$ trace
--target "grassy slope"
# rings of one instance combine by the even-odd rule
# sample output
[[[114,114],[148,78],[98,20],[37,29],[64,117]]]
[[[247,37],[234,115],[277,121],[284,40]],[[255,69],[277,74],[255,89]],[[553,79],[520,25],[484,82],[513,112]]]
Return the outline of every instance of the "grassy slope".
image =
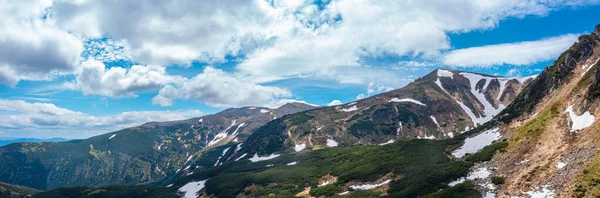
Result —
[[[403,141],[383,146],[344,147],[320,150],[307,153],[297,153],[286,155],[267,161],[252,163],[247,160],[213,168],[198,174],[193,175],[178,181],[175,185],[182,185],[192,180],[202,180],[210,177],[206,185],[206,192],[221,197],[232,197],[242,193],[260,197],[272,194],[283,196],[292,196],[300,192],[306,187],[312,187],[323,191],[328,189],[317,188],[319,178],[325,175],[330,174],[338,177],[338,182],[327,188],[338,192],[329,192],[338,194],[340,189],[345,189],[346,183],[353,181],[365,182],[374,181],[390,172],[402,178],[391,183],[387,193],[394,197],[412,197],[425,195],[446,187],[446,183],[456,178],[466,175],[473,162],[451,160],[444,152],[449,145],[459,144],[461,140],[453,139],[440,141],[422,140]],[[250,192],[244,192],[245,188],[254,184],[262,187],[258,190],[254,189]],[[299,164],[292,166],[287,166],[286,164],[295,161]],[[272,163],[273,167],[264,167]]]
[[[0,197],[5,198],[16,198],[29,197],[36,193],[40,191],[35,189],[23,186],[13,185],[0,182]]]

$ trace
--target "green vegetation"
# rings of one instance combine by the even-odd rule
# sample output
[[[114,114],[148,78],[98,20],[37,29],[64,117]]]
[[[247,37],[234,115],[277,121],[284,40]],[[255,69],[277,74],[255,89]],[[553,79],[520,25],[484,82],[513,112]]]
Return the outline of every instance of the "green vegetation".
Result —
[[[503,177],[500,177],[494,176],[492,177],[491,178],[491,182],[495,185],[501,185],[505,183],[505,181]]]
[[[582,171],[577,175],[575,179],[574,184],[573,197],[600,197],[600,154],[594,157],[592,161],[585,165]]]
[[[358,138],[360,138],[366,136],[371,133],[375,130],[375,125],[372,121],[368,120],[360,120],[350,126],[349,130],[349,134],[350,134]]]
[[[403,141],[384,146],[341,147],[314,151],[309,153],[296,153],[284,155],[272,160],[253,163],[246,160],[212,168],[176,182],[176,185],[182,185],[192,180],[201,180],[210,178],[206,184],[206,192],[217,197],[233,197],[242,193],[256,196],[273,194],[279,196],[294,195],[302,191],[307,187],[313,187],[311,194],[328,195],[341,192],[340,185],[351,181],[372,182],[389,173],[402,178],[391,182],[387,193],[392,197],[412,197],[425,195],[446,187],[444,183],[466,175],[472,163],[468,162],[451,160],[444,152],[447,146],[460,143],[456,140],[444,140],[440,141],[422,140],[413,140],[411,141]],[[338,183],[323,187],[317,187],[319,179],[327,173],[338,177]],[[263,187],[258,195],[256,191],[250,192],[243,190],[252,185],[258,185]],[[298,165],[290,166],[285,165],[293,161],[297,161]],[[367,193],[362,191],[358,191],[351,194]],[[264,167],[269,164],[273,164],[273,167]]]
[[[167,198],[171,197],[176,198],[176,194],[175,189],[170,189],[162,187],[140,186],[109,186],[105,187],[98,188],[90,187],[85,187],[65,188],[52,190],[39,193],[32,196],[35,198],[60,198],[71,197],[92,198],[117,197],[140,198],[152,197],[161,198]]]
[[[482,197],[481,193],[474,189],[475,185],[471,182],[467,181],[452,187],[449,187],[437,192],[426,195],[424,198],[478,198]]]
[[[307,116],[306,112],[301,112],[299,113],[293,114],[289,116],[287,120],[289,121],[292,126],[299,125],[304,123],[308,121],[309,120],[314,118],[314,116],[308,115]]]
[[[560,114],[559,110],[560,104],[558,103],[554,103],[547,108],[534,118],[526,123],[522,126],[516,129],[517,133],[509,140],[511,144],[517,145],[522,142],[531,140],[537,138],[547,127],[551,120],[555,118]]]
[[[318,197],[325,196],[329,197],[333,196],[337,193],[343,192],[342,191],[342,189],[339,185],[335,184],[330,184],[324,186],[313,188],[310,191],[310,195],[313,196]]]
[[[6,184],[7,183],[0,182],[0,197],[5,198],[21,198],[30,197],[34,194],[39,192],[38,190],[31,188],[22,186]]]

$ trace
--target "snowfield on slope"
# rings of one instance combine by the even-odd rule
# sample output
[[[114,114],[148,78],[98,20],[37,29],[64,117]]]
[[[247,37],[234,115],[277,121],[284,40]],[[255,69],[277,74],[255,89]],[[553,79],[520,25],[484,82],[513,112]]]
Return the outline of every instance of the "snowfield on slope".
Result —
[[[427,106],[425,104],[419,101],[409,98],[405,98],[401,99],[397,98],[393,98],[388,101],[390,102],[397,102],[399,103],[404,102],[408,102],[423,106]]]
[[[484,93],[491,81],[497,78],[492,77],[488,77],[470,73],[463,72],[459,74],[470,80],[469,81],[470,83],[471,92],[476,98],[479,102],[479,103],[483,105],[483,115],[476,120],[477,124],[482,124],[490,120],[497,114],[506,107],[500,103],[499,108],[495,108],[486,98]],[[476,89],[476,84],[482,80],[485,80],[485,83],[481,89]]]
[[[269,156],[263,157],[259,157],[258,154],[255,154],[252,158],[248,159],[252,162],[266,161],[267,160],[273,159],[280,156],[279,154],[272,154]]]
[[[470,154],[478,152],[486,146],[490,145],[493,141],[498,140],[500,137],[499,128],[495,128],[483,132],[473,137],[470,137],[465,139],[465,143],[458,149],[453,152],[452,153],[453,156],[457,158],[461,158],[465,156],[466,154]]]
[[[331,139],[327,139],[326,144],[328,147],[337,147],[338,145],[339,144],[335,141]]]
[[[457,185],[466,181],[471,181],[479,179],[484,179],[488,178],[491,174],[491,172],[486,168],[478,168],[468,173],[467,177],[463,177],[455,181],[449,183],[448,186],[452,186],[450,187]]]
[[[304,150],[306,148],[306,144],[304,142],[303,144],[297,145],[295,145],[295,148],[294,148],[296,152],[298,152]]]
[[[340,109],[341,111],[346,112],[350,112],[358,110],[358,107],[355,105],[352,106],[348,108],[344,108]]]
[[[391,182],[391,180],[387,180],[377,184],[371,184],[355,185],[351,185],[350,188],[352,188],[354,190],[368,190],[376,188],[382,186]]]
[[[184,193],[184,197],[187,198],[194,198],[198,197],[198,192],[202,190],[205,186],[205,184],[208,179],[206,180],[199,181],[195,182],[192,182],[188,183],[180,188],[179,189],[180,192]]]
[[[571,132],[583,129],[588,127],[592,125],[595,119],[595,117],[589,113],[589,111],[584,112],[582,115],[576,115],[573,110],[573,104],[566,109],[565,113],[568,113],[571,120],[572,121]]]

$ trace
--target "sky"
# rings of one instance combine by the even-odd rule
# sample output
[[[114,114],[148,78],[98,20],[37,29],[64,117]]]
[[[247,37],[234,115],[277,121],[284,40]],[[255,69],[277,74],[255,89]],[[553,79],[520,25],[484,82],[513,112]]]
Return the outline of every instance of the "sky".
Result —
[[[146,122],[178,120],[212,114],[231,107],[260,106],[274,108],[289,102],[302,102],[322,106],[346,103],[401,87],[437,68],[444,68],[504,76],[526,76],[538,74],[582,35],[591,33],[600,21],[600,0],[289,0],[179,0],[175,1],[149,0],[138,1],[122,0],[93,1],[89,0],[0,0],[0,113],[0,137],[65,138],[73,139],[84,138],[142,124]]]

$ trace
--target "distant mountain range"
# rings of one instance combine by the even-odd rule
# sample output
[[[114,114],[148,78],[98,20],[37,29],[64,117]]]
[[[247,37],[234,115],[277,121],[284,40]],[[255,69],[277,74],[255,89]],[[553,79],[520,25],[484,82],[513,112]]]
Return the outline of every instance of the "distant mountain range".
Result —
[[[8,138],[1,138],[0,136],[0,146],[8,145],[9,144],[13,143],[32,142],[64,142],[69,140],[70,139],[58,138],[45,139],[27,138],[18,138],[14,139]]]

